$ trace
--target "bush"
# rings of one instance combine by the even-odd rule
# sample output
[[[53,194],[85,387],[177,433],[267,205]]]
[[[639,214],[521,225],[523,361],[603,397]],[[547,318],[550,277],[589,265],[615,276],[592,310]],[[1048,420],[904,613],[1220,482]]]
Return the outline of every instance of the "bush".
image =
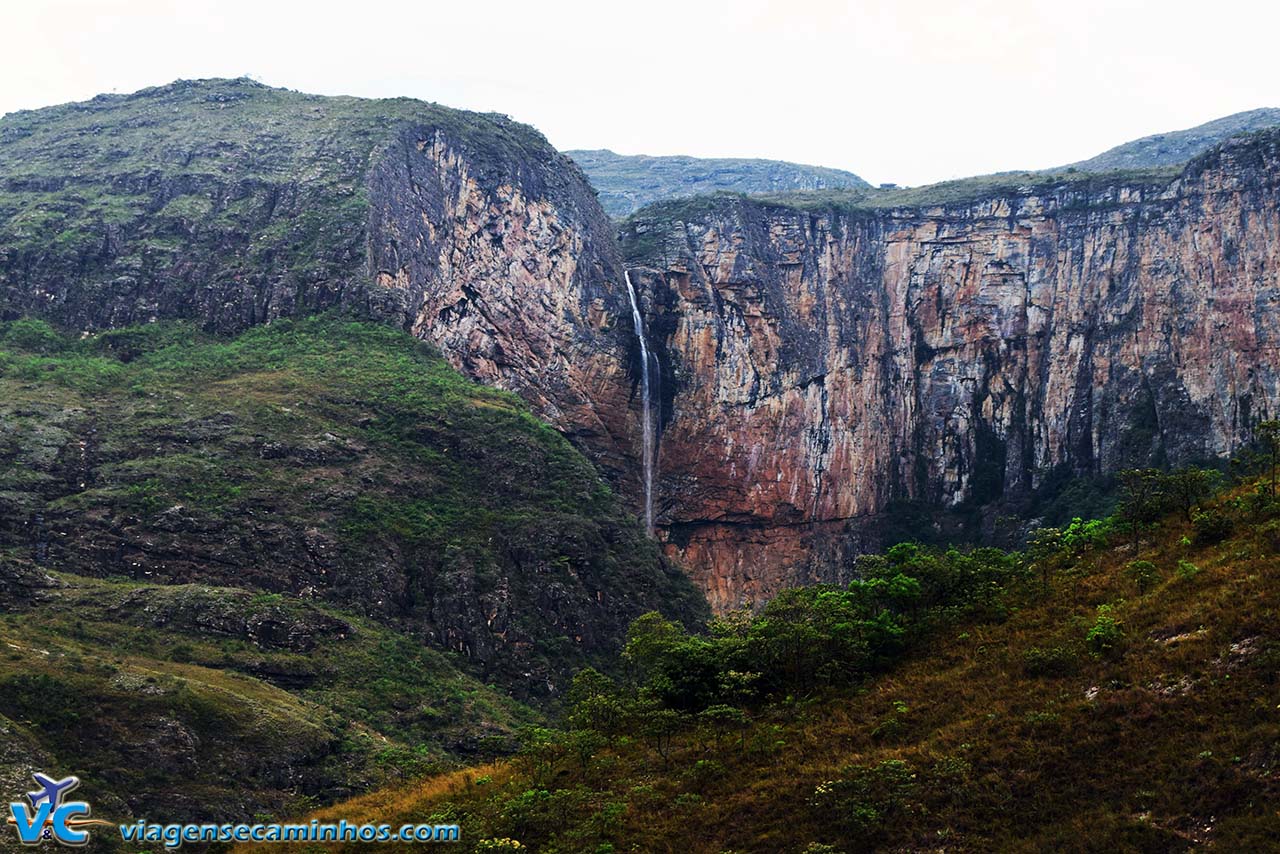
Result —
[[[1076,670],[1078,660],[1075,651],[1065,647],[1051,647],[1047,648],[1031,647],[1024,652],[1024,672],[1027,676],[1038,677],[1056,677],[1069,675]]]
[[[48,354],[59,352],[65,346],[62,337],[43,320],[25,318],[9,323],[0,339],[5,347],[33,353]]]
[[[724,765],[716,760],[700,759],[684,774],[685,778],[693,788],[702,791],[725,777],[726,771]]]
[[[917,789],[916,774],[910,765],[900,760],[885,760],[874,766],[854,766],[844,769],[841,779],[825,782],[816,787],[810,801],[822,823],[831,825],[847,838],[866,842],[882,834],[892,822],[912,810],[912,800]]]
[[[1062,547],[1074,553],[1087,549],[1095,549],[1105,547],[1114,528],[1114,522],[1109,518],[1084,521],[1079,517],[1075,517],[1067,527],[1062,530],[1060,542]]]
[[[1125,634],[1121,623],[1114,613],[1113,606],[1109,604],[1098,605],[1095,621],[1086,634],[1085,642],[1091,653],[1101,657],[1112,657],[1118,655],[1122,650]]]
[[[1219,509],[1210,509],[1192,514],[1192,523],[1194,531],[1193,541],[1199,545],[1210,545],[1218,543],[1226,539],[1232,533],[1233,523],[1231,519]]]
[[[872,731],[872,738],[883,741],[892,741],[901,737],[907,727],[902,719],[909,710],[908,704],[896,700],[893,704],[893,711],[882,719]]]
[[[1277,499],[1269,490],[1267,484],[1261,484],[1253,490],[1238,497],[1235,502],[1236,506],[1251,519],[1258,521],[1275,514],[1277,508]]]
[[[1176,577],[1180,580],[1186,581],[1195,577],[1200,571],[1196,565],[1184,559],[1179,559],[1175,572]]]
[[[1139,594],[1144,594],[1160,580],[1159,570],[1151,561],[1143,560],[1134,560],[1127,565],[1126,572],[1137,586]]]

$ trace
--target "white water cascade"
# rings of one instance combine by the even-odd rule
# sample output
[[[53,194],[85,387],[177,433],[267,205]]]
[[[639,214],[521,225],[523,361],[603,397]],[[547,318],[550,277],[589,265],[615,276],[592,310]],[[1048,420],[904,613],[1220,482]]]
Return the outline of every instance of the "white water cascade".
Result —
[[[650,355],[643,320],[636,293],[631,281],[629,271],[623,270],[633,317],[634,330],[640,345],[642,365],[641,387],[642,395],[642,450],[645,503],[645,526],[648,533],[653,535],[653,486],[655,455],[655,434],[651,410]]]

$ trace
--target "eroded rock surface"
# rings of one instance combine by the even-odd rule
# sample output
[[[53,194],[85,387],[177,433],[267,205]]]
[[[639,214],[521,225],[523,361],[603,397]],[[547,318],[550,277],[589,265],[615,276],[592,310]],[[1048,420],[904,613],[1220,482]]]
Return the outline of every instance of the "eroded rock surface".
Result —
[[[623,233],[666,370],[663,426],[660,443],[659,518],[671,553],[682,556],[718,609],[756,601],[789,582],[843,577],[846,555],[866,546],[868,520],[896,499],[919,499],[942,507],[1017,499],[1062,467],[1089,474],[1152,461],[1184,462],[1227,454],[1247,439],[1253,419],[1274,411],[1280,388],[1275,365],[1280,268],[1280,135],[1271,133],[1230,143],[1195,161],[1176,179],[1083,179],[934,206],[890,209],[803,209],[738,199],[656,209],[629,222]]]

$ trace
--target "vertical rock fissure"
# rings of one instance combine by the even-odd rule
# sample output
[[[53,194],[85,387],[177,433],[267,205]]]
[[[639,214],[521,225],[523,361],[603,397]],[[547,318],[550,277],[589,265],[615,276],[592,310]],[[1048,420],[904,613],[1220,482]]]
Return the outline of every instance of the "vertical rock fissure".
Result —
[[[654,532],[653,509],[653,491],[655,452],[655,434],[652,416],[652,404],[650,374],[650,355],[643,318],[636,293],[628,271],[623,270],[632,312],[634,330],[639,342],[641,354],[642,432],[642,453],[644,496],[644,513],[646,530],[651,536]]]

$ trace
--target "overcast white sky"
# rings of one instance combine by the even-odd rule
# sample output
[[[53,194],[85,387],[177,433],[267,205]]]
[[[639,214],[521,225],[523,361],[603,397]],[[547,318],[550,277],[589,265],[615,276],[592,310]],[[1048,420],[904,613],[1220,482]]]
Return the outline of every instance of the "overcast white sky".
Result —
[[[624,153],[767,157],[846,168],[872,181],[914,184],[1006,169],[1047,167],[1084,158],[1129,139],[1261,106],[1280,106],[1280,3],[1237,0],[1138,2],[1134,0],[976,0],[853,0],[843,3],[808,0],[521,2],[494,0],[321,2],[120,0],[28,0],[5,3],[0,73],[0,112],[83,99],[104,91],[124,92],[181,78],[252,75],[264,83],[326,94],[417,97],[463,108],[500,111],[540,128],[558,148],[609,148]]]

